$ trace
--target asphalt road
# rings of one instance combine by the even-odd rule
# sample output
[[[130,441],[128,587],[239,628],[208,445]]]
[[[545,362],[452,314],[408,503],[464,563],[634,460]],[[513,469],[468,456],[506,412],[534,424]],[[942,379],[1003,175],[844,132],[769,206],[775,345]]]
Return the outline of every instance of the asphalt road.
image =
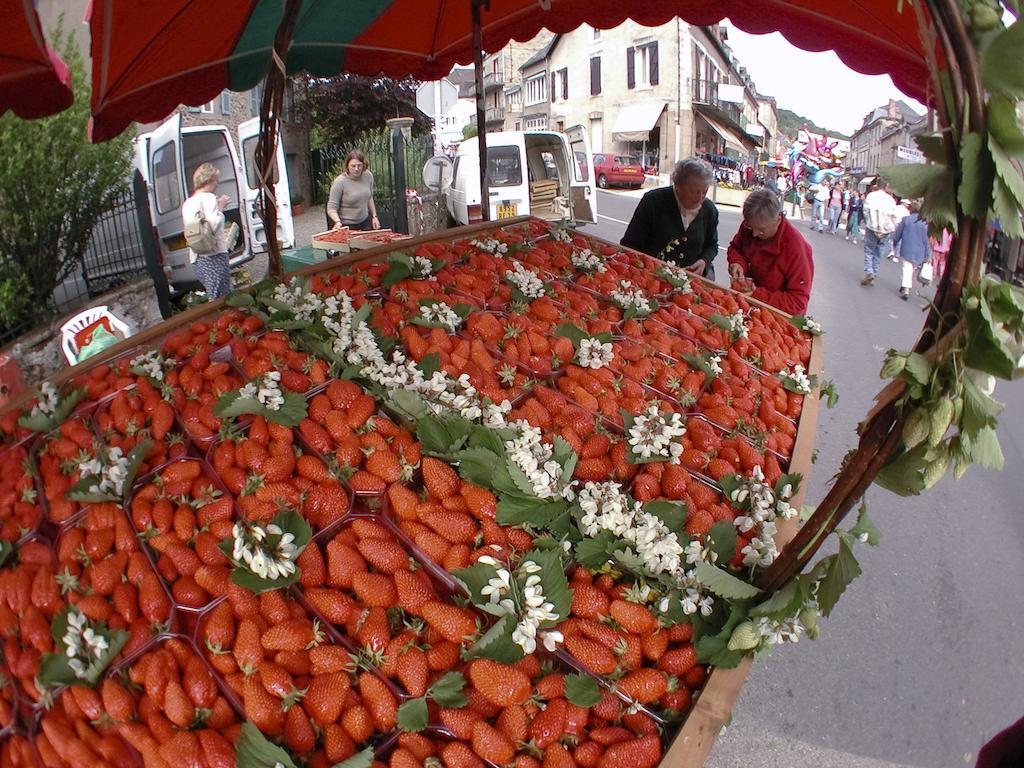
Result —
[[[874,768],[896,764],[925,768],[973,767],[981,744],[1024,714],[1024,493],[1023,384],[1000,382],[995,394],[1006,403],[998,431],[1008,467],[1000,473],[972,468],[960,482],[948,477],[925,495],[905,500],[875,486],[867,495],[870,514],[882,533],[881,547],[857,550],[864,573],[843,596],[818,640],[780,648],[755,665],[733,714],[733,723],[719,739],[708,763],[711,768],[834,766]],[[899,265],[886,261],[873,288],[861,288],[862,250],[841,238],[810,231],[798,223],[814,250],[816,272],[809,312],[825,326],[826,376],[834,380],[842,398],[834,410],[821,409],[816,445],[820,454],[809,481],[808,504],[819,500],[845,452],[855,444],[855,426],[868,410],[881,384],[878,373],[886,348],[910,349],[919,332],[926,298],[915,295],[907,303],[898,298]],[[586,230],[617,243],[639,198],[630,194],[598,192],[599,222]],[[721,208],[719,279],[724,275],[724,249],[740,224],[739,209]]]

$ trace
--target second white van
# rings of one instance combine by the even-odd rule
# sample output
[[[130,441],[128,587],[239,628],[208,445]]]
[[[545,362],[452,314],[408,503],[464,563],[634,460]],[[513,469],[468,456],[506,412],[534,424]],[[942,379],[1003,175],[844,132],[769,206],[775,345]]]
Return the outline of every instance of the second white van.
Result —
[[[593,165],[585,130],[580,126],[574,126],[563,133],[551,131],[519,131],[490,133],[486,134],[490,219],[495,220],[523,215],[530,215],[549,220],[569,220],[579,222],[597,222],[597,204]],[[444,191],[449,214],[456,224],[466,224],[482,220],[478,140],[473,138],[462,142],[456,150],[450,184]]]

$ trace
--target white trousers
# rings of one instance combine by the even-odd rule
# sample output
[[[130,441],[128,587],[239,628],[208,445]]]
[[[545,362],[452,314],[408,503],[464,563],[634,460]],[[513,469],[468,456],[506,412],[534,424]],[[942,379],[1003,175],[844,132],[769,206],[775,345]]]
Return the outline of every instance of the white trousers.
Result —
[[[912,287],[916,266],[911,262],[901,258],[902,274],[901,287],[908,290]]]

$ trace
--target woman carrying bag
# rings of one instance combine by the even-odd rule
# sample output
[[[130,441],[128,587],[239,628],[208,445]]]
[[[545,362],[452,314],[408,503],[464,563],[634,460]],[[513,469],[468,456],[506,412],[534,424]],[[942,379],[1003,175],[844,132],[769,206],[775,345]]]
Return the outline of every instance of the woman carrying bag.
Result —
[[[203,162],[193,173],[193,194],[182,204],[181,213],[185,228],[185,238],[190,247],[189,262],[194,264],[200,281],[209,300],[225,297],[232,289],[232,280],[228,253],[229,247],[223,211],[230,199],[227,195],[214,196],[221,173],[212,164]]]
[[[347,225],[350,229],[363,231],[381,228],[373,196],[373,175],[368,169],[364,153],[358,149],[353,149],[346,155],[343,173],[336,177],[331,186],[327,208],[327,225],[335,230]]]

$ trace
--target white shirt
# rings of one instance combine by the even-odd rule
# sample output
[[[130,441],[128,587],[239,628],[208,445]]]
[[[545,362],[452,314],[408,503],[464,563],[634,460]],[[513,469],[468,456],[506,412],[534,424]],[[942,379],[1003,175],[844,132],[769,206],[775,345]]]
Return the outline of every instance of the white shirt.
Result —
[[[887,235],[893,233],[896,227],[896,201],[889,193],[882,189],[876,189],[864,198],[863,207],[865,228],[881,235]]]
[[[227,241],[225,229],[225,218],[217,202],[217,196],[210,192],[200,192],[192,195],[182,204],[181,213],[183,221],[196,217],[201,205],[206,219],[213,229],[217,244],[216,253],[227,252]]]
[[[697,206],[696,208],[688,209],[680,207],[680,213],[682,222],[684,229],[687,229],[699,213],[702,206]]]

